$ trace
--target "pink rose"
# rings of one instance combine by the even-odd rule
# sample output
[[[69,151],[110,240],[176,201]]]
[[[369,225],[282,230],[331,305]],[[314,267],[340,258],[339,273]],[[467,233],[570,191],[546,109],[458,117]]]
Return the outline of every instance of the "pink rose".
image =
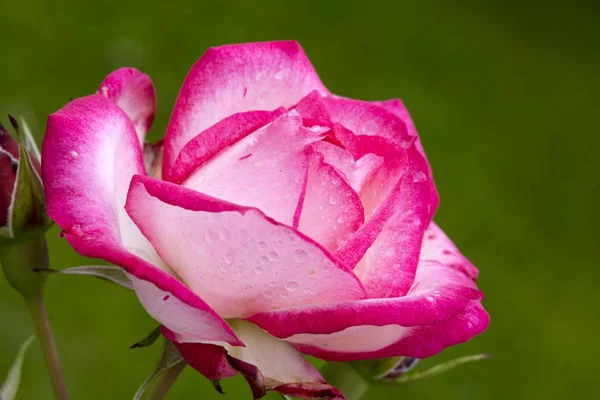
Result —
[[[439,202],[430,170],[412,121],[401,101],[367,102],[334,96],[325,88],[300,46],[292,41],[223,46],[208,50],[192,68],[182,86],[162,145],[142,147],[155,113],[155,94],[149,77],[129,67],[111,73],[100,86],[98,93],[72,101],[50,117],[43,146],[43,177],[50,216],[60,225],[73,248],[85,256],[101,258],[125,268],[144,307],[163,327],[163,335],[174,342],[188,363],[213,381],[240,373],[252,381],[256,397],[271,389],[295,396],[310,398],[340,396],[300,354],[307,354],[327,360],[344,361],[396,356],[427,357],[484,331],[490,319],[479,302],[484,297],[474,282],[478,272],[431,219]]]

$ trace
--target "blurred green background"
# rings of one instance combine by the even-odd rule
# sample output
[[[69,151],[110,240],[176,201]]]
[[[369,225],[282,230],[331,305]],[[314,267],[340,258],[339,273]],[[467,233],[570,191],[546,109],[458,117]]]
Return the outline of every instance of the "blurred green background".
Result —
[[[481,271],[479,283],[487,297],[484,303],[493,320],[488,331],[466,344],[449,349],[427,363],[478,352],[493,353],[492,360],[459,368],[438,378],[401,387],[373,388],[365,399],[541,399],[588,398],[598,391],[597,366],[599,329],[598,296],[600,273],[598,222],[599,180],[600,7],[598,2],[462,1],[404,1],[380,3],[373,1],[238,1],[148,1],[133,3],[122,1],[83,2],[79,1],[5,0],[0,7],[0,120],[7,125],[7,112],[25,115],[41,142],[47,116],[70,99],[94,92],[104,76],[119,66],[135,66],[152,76],[158,94],[158,114],[149,138],[158,139],[165,130],[176,95],[189,67],[209,47],[228,43],[280,39],[299,39],[328,88],[341,95],[370,100],[402,97],[410,109],[434,169],[441,200],[436,220]],[[160,347],[129,351],[128,346],[145,336],[155,325],[130,292],[90,278],[58,275],[49,281],[46,298],[72,399],[129,399],[154,365]],[[0,275],[0,377],[4,376],[21,342],[33,331],[20,299]],[[168,399],[249,399],[250,394],[240,378],[224,382],[227,398],[215,394],[206,379],[188,368],[171,393]],[[37,344],[27,356],[21,400],[51,399],[48,380]],[[94,263],[75,254],[54,228],[48,233],[53,268]]]

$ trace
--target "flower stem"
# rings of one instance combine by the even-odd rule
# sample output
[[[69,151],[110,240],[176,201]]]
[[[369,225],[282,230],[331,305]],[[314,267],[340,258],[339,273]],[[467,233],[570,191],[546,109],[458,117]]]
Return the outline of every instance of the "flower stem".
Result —
[[[27,305],[34,323],[35,329],[40,342],[54,393],[55,399],[60,400],[66,400],[68,399],[63,377],[60,366],[58,354],[48,317],[41,294],[28,300]]]
[[[327,362],[319,370],[323,377],[328,383],[341,391],[345,396],[347,400],[360,400],[367,391],[369,386],[363,377],[347,363]]]
[[[180,362],[162,373],[154,387],[152,392],[148,398],[148,400],[160,400],[164,399],[187,364],[184,362]]]

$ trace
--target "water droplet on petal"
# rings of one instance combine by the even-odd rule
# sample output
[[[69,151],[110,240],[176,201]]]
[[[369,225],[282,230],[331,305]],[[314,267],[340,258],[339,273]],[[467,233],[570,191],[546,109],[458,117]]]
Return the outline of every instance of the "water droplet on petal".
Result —
[[[284,68],[280,70],[275,74],[275,79],[278,80],[282,80],[287,78],[290,72],[288,68]]]
[[[427,177],[426,176],[423,172],[420,171],[413,174],[413,183],[418,183],[426,181]]]
[[[271,251],[268,256],[269,260],[273,261],[277,261],[279,258],[279,254],[277,252],[273,251]]]
[[[337,202],[336,198],[332,195],[329,199],[329,203],[333,205],[335,205]]]
[[[221,230],[219,235],[222,241],[227,241],[231,240],[232,236],[230,229],[224,228],[222,229]]]
[[[255,268],[254,268],[253,272],[257,275],[259,275],[263,273],[264,271],[265,270],[261,267],[257,267]]]
[[[293,251],[293,257],[296,262],[304,262],[308,258],[308,254],[305,250],[301,249],[297,249]]]
[[[225,262],[227,262],[229,264],[233,263],[234,257],[232,253],[226,253],[223,258],[224,258]]]
[[[261,240],[258,244],[259,249],[261,250],[265,250],[268,246],[268,244],[266,242],[262,241]]]
[[[275,287],[276,285],[276,281],[273,280],[269,282],[269,286],[271,287]]]
[[[269,259],[265,256],[262,256],[259,258],[259,262],[264,265],[265,264],[269,263]]]
[[[297,290],[298,286],[298,283],[294,281],[290,281],[292,282],[288,282],[285,287],[289,292],[293,292],[293,291]]]

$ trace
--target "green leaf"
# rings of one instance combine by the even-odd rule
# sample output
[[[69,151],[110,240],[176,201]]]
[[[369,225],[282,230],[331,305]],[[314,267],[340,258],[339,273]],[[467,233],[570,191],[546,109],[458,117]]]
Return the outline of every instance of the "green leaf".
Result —
[[[130,290],[134,290],[130,280],[126,275],[122,268],[114,266],[80,266],[76,267],[73,267],[60,270],[48,269],[37,271],[42,272],[72,275],[86,275],[96,277],[115,284]]]
[[[137,348],[142,348],[147,347],[153,344],[160,336],[160,329],[162,325],[160,325],[152,331],[149,335],[140,341],[134,344],[130,347],[130,349]]]
[[[406,383],[433,377],[457,367],[461,365],[490,358],[492,356],[488,354],[477,354],[479,355],[474,355],[457,358],[434,366],[427,369],[400,376],[399,378],[388,382],[401,383]]]
[[[1,397],[2,400],[14,400],[16,397],[19,388],[21,377],[24,360],[24,358],[28,349],[34,340],[36,336],[32,335],[25,342],[21,347],[4,383],[2,392]]]
[[[168,370],[176,367],[185,362],[173,343],[166,339],[162,351],[159,361],[150,375],[142,384],[134,396],[133,400],[141,400],[143,395],[153,382],[162,374]]]

